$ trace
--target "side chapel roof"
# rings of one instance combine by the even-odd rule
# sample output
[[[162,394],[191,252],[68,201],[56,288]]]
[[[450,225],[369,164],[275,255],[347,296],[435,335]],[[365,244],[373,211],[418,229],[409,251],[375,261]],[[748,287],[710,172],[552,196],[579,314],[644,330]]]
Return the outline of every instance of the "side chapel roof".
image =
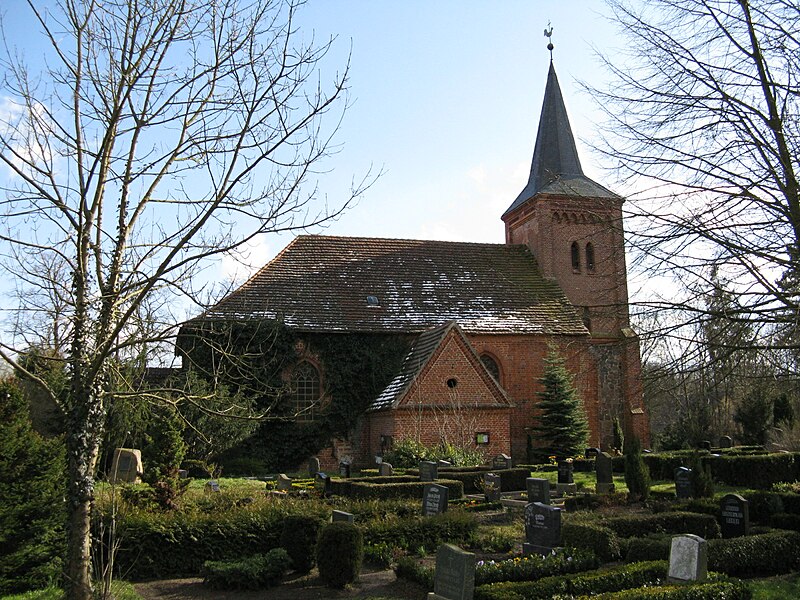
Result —
[[[585,176],[582,170],[568,116],[554,67],[551,60],[543,101],[529,179],[525,187],[504,214],[503,218],[536,195],[542,193],[557,195],[597,198],[620,198],[618,195]]]
[[[556,283],[543,277],[534,258],[526,246],[515,245],[303,235],[298,237],[247,282],[193,321],[211,320],[282,319],[287,326],[307,331],[334,332],[382,332],[419,333],[453,319],[468,333],[506,333],[588,335],[581,318]]]

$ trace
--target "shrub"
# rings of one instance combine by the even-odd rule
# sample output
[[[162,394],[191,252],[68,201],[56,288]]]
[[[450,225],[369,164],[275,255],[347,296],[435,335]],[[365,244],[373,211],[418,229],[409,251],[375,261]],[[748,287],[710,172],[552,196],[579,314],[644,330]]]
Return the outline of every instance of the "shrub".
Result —
[[[460,511],[452,511],[431,517],[422,517],[418,516],[395,519],[387,519],[369,523],[365,528],[364,533],[365,543],[373,545],[384,543],[390,546],[413,551],[423,548],[429,550],[433,550],[443,543],[465,544],[473,538],[477,529],[477,522],[474,515]]]
[[[777,531],[769,533],[729,539],[708,540],[708,567],[712,570],[739,577],[760,577],[788,573],[797,569],[800,564],[800,533],[792,531]]]
[[[710,465],[701,460],[699,453],[695,452],[692,457],[690,478],[694,495],[697,498],[712,498],[714,494],[714,485]]]
[[[620,542],[616,534],[610,529],[596,522],[567,522],[562,525],[562,541],[565,546],[591,550],[598,558],[604,562],[618,559],[621,554]]]
[[[382,500],[402,498],[423,498],[425,482],[415,481],[403,483],[386,483],[346,480],[346,487],[342,489],[343,493],[357,499],[377,499]],[[463,482],[441,479],[436,481],[437,485],[447,486],[449,499],[457,499],[463,497],[464,493]]]
[[[434,567],[422,565],[417,559],[409,557],[403,557],[398,562],[394,569],[396,576],[419,584],[429,591],[432,591],[434,587]]]
[[[343,522],[336,522],[326,525],[321,531],[316,551],[316,556],[320,577],[328,587],[337,588],[342,588],[358,579],[363,558],[363,536],[360,530],[352,524]]]
[[[284,548],[276,548],[263,555],[257,555],[234,561],[208,561],[204,563],[203,571],[204,583],[215,589],[240,589],[255,590],[274,585],[281,579],[291,565],[291,560]]]
[[[647,587],[631,589],[595,595],[581,596],[578,600],[633,600],[751,600],[752,593],[746,583],[739,581],[727,581],[723,580],[704,583]]]
[[[292,561],[293,569],[301,573],[307,573],[314,567],[314,559],[318,533],[322,523],[320,519],[314,516],[302,515],[288,515],[284,521],[280,541],[281,547],[285,549]]]
[[[634,501],[645,501],[649,498],[651,481],[648,470],[642,459],[641,448],[641,444],[639,440],[636,436],[631,435],[626,441],[624,458],[625,462],[625,481],[629,491],[629,500]]]
[[[658,537],[638,538],[633,538],[628,541],[625,562],[630,563],[635,562],[659,560],[669,560],[671,541],[671,535],[663,535]]]
[[[697,535],[705,539],[720,538],[721,532],[717,519],[712,515],[684,512],[672,512],[649,515],[630,515],[606,518],[601,521],[602,525],[610,529],[622,538],[642,537],[652,533],[665,533],[676,534],[689,533]]]
[[[475,584],[479,585],[504,581],[531,581],[550,576],[556,576],[587,571],[597,568],[600,563],[597,557],[589,550],[567,549],[556,550],[551,554],[545,556],[531,555],[500,561],[479,562],[476,568],[475,577]]]

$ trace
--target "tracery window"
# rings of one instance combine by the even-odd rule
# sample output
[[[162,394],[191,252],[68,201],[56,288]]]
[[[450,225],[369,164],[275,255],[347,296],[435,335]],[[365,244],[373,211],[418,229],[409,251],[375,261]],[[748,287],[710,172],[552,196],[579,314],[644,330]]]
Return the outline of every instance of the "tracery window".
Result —
[[[306,421],[313,420],[315,412],[318,410],[320,397],[320,375],[318,370],[314,365],[307,361],[303,361],[297,365],[292,373],[292,379],[293,407],[298,420]]]

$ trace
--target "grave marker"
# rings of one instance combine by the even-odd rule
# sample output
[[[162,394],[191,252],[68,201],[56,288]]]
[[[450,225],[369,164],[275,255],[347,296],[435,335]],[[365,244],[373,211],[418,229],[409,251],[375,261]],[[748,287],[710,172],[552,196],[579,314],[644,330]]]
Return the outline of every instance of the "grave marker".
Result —
[[[352,524],[354,523],[354,515],[345,511],[333,510],[331,518],[332,522],[346,522]]]
[[[574,494],[578,490],[573,478],[574,466],[572,460],[565,460],[558,463],[558,472],[557,493],[561,495],[566,494]]]
[[[729,436],[725,435],[727,436],[723,436],[720,438],[719,447],[722,448],[732,448],[733,446],[733,439]]]
[[[320,471],[320,460],[316,457],[312,457],[309,459],[308,466],[309,476],[314,479]]]
[[[747,536],[749,533],[749,504],[747,500],[740,495],[731,493],[724,496],[721,500],[720,506],[721,512],[721,522],[722,538],[728,538]]]
[[[705,450],[710,452],[712,447],[712,446],[711,442],[707,440],[702,440],[699,445],[700,449]]]
[[[465,552],[456,546],[449,544],[442,544],[437,550],[434,580],[434,591],[428,593],[427,600],[472,600],[474,593],[474,583],[476,562],[474,554]]]
[[[694,492],[691,477],[692,470],[685,467],[678,467],[675,471],[675,479],[676,495],[678,499],[688,499],[694,497]]]
[[[523,544],[523,555],[533,554],[548,555],[555,548],[561,544],[561,509],[541,503],[535,502],[525,506],[524,516],[526,540]]]
[[[432,516],[447,511],[449,491],[447,487],[436,484],[425,484],[423,491],[423,516]]]
[[[526,486],[529,503],[537,502],[549,505],[550,503],[550,485],[549,480],[542,478],[526,478]]]
[[[291,480],[286,474],[280,473],[277,478],[277,491],[287,491],[291,490],[292,486]]]
[[[112,464],[111,479],[112,483],[122,482],[127,483],[138,483],[143,472],[143,468],[140,450],[136,449],[120,448],[115,448]]]
[[[208,480],[204,486],[204,493],[220,493],[220,488],[218,482],[213,480]]]
[[[391,464],[386,462],[382,462],[379,466],[379,476],[390,476],[394,475],[393,468]]]
[[[420,481],[433,481],[438,479],[438,467],[437,463],[430,461],[422,461],[419,465]]]
[[[668,582],[705,581],[707,574],[707,542],[702,538],[692,534],[684,534],[672,538],[670,554],[668,577]]]
[[[349,478],[351,474],[351,466],[350,462],[343,461],[339,463],[339,473],[340,477],[345,478]]]
[[[499,470],[504,470],[513,468],[512,460],[511,457],[505,454],[500,454],[493,459],[492,464],[492,468]]]
[[[318,472],[315,478],[314,489],[322,495],[325,496],[331,493],[331,483],[330,479],[326,473],[322,472]]]
[[[615,492],[615,485],[613,481],[613,463],[612,458],[608,453],[602,452],[597,454],[595,460],[596,482],[596,490],[598,494],[605,494]]]
[[[484,495],[487,502],[496,502],[500,501],[501,495],[501,478],[499,475],[492,473],[486,473],[484,476]]]

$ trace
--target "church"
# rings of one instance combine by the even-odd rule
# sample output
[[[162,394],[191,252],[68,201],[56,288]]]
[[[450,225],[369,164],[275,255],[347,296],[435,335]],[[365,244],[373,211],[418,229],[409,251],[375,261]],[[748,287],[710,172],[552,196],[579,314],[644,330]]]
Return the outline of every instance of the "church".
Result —
[[[378,360],[392,369],[375,378],[378,387],[356,399],[358,410],[341,429],[307,453],[317,455],[325,469],[344,459],[366,466],[399,439],[412,438],[431,446],[443,440],[484,450],[487,457],[509,453],[515,463],[526,462],[530,430],[536,423],[538,394],[546,355],[553,349],[563,356],[584,404],[590,427],[589,446],[607,449],[612,445],[612,419],[619,419],[627,434],[635,434],[648,446],[649,426],[642,399],[639,344],[629,320],[622,212],[623,198],[584,175],[554,67],[551,59],[528,183],[500,217],[505,229],[505,244],[300,235],[243,285],[189,323],[274,321],[298,336],[291,358],[281,368],[281,378],[286,382],[295,423],[324,422],[337,404],[334,367],[322,349],[356,336],[381,336],[403,340],[403,351],[396,361]],[[354,371],[353,378],[367,378],[371,375]]]

